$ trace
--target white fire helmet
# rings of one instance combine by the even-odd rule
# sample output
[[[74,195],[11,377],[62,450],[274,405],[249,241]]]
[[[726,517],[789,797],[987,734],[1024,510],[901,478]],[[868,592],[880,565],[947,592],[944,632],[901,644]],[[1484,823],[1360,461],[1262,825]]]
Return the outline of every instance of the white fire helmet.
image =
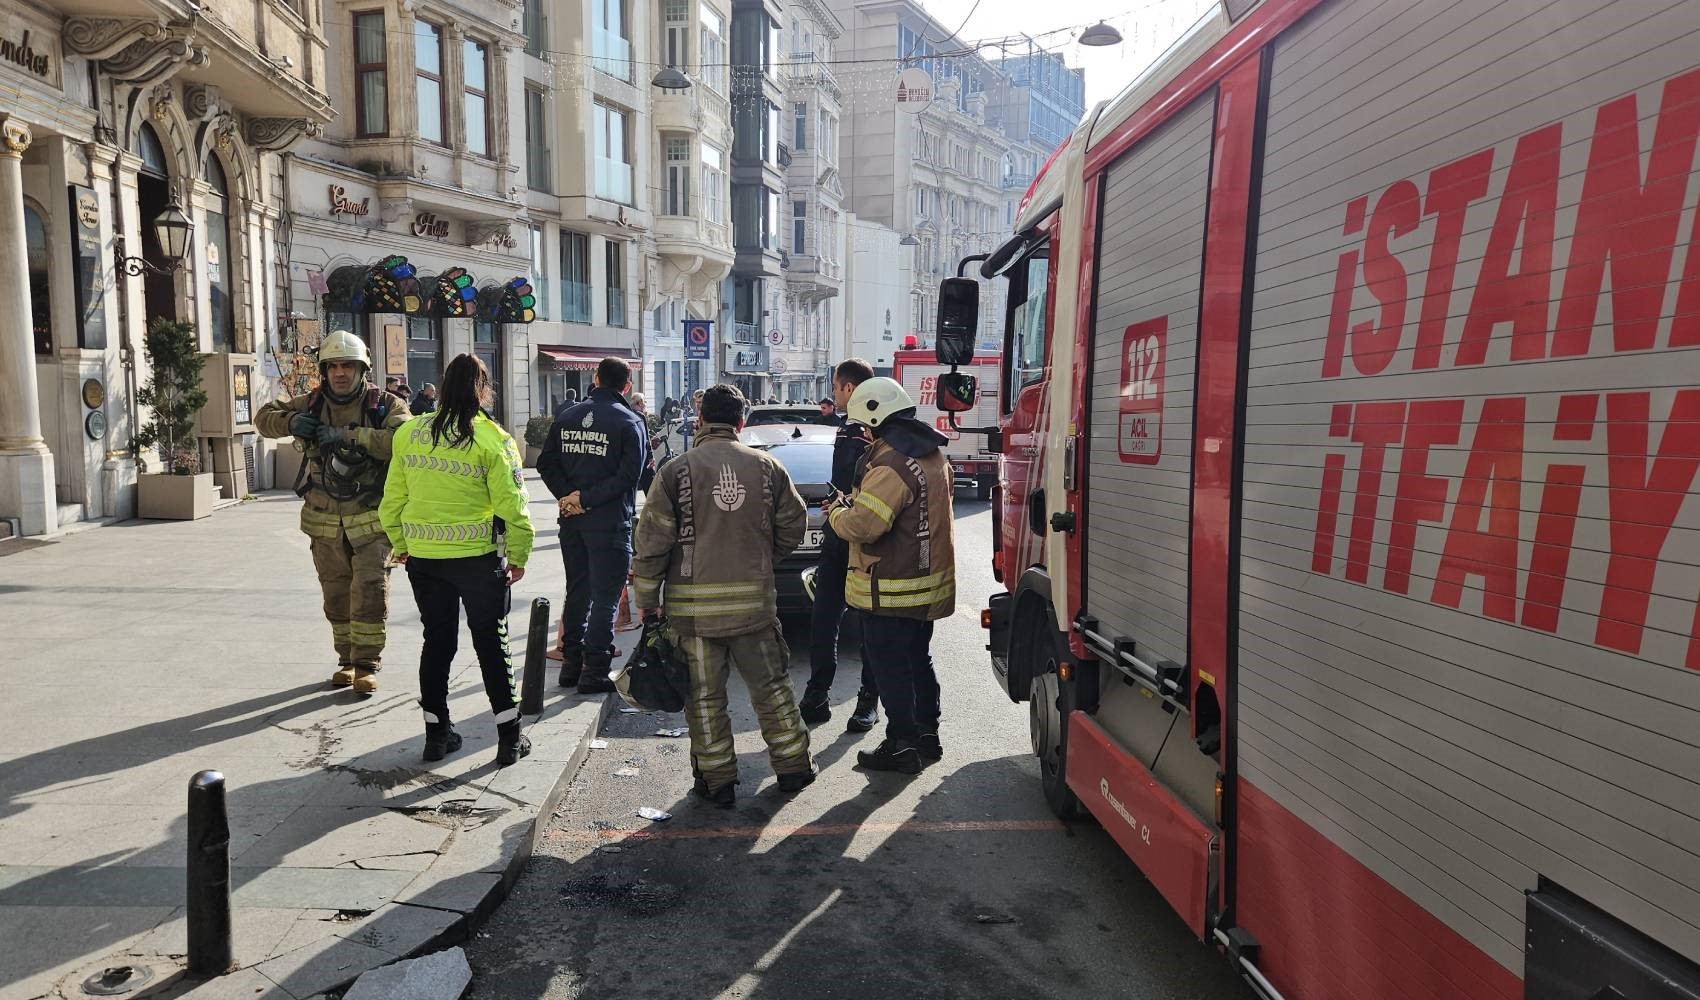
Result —
[[[371,355],[368,347],[361,339],[344,330],[337,330],[325,337],[318,349],[318,361],[321,366],[333,361],[341,361],[352,360],[360,362],[369,371],[371,367]]]
[[[875,377],[860,384],[851,395],[848,406],[848,420],[876,429],[892,417],[913,412],[917,405],[901,384],[891,377]]]

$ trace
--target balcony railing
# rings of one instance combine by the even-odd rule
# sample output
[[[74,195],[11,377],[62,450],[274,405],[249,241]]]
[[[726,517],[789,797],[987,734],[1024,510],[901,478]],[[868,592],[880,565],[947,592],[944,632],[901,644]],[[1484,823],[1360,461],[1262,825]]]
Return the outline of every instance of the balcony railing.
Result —
[[[597,197],[622,204],[632,204],[633,194],[633,165],[603,157],[597,157],[595,165],[596,175],[595,191]]]
[[[632,79],[632,45],[630,41],[613,32],[603,28],[595,28],[593,34],[593,66],[598,71],[629,83]]]
[[[792,162],[792,155],[788,144],[780,143],[777,150],[777,159],[778,165],[782,168],[788,168]]]

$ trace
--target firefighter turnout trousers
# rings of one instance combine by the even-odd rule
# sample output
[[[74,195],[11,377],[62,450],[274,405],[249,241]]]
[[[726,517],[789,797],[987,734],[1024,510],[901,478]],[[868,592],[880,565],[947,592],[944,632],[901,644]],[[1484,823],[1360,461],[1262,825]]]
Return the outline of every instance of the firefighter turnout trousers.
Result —
[[[694,773],[715,789],[737,780],[737,765],[727,696],[728,669],[735,667],[746,684],[775,774],[807,772],[810,768],[809,735],[796,706],[787,669],[789,654],[776,621],[772,626],[743,635],[720,637],[681,635],[678,640],[689,664],[691,695],[685,711],[691,738]]]
[[[324,615],[329,622],[340,668],[353,667],[365,671],[379,671],[386,641],[391,547],[375,510],[341,515],[304,506],[301,517],[301,529],[310,537],[313,560],[322,591]]]

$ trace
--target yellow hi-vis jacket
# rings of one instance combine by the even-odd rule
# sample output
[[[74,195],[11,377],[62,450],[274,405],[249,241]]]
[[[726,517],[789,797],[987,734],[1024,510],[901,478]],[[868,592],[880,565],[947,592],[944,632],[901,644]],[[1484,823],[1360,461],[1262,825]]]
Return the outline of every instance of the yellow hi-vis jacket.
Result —
[[[521,461],[512,436],[481,412],[473,420],[473,439],[458,447],[451,444],[447,435],[434,445],[430,426],[436,414],[429,413],[411,419],[394,434],[392,458],[378,515],[396,553],[431,559],[448,559],[482,555],[496,550],[495,519],[499,516],[506,528],[506,555],[511,566],[524,568],[533,546],[534,532],[528,513]]]
[[[942,450],[918,459],[909,457],[882,440],[876,440],[864,459],[866,470],[848,504],[829,513],[830,528],[851,546],[845,599],[850,606],[876,615],[934,620],[949,617],[954,611],[955,583],[951,469]]]

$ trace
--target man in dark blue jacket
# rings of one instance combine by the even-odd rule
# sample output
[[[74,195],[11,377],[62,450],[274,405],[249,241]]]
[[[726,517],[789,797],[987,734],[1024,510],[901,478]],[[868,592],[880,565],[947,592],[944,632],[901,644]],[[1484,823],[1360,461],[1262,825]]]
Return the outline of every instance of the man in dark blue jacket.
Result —
[[[840,626],[846,610],[845,591],[849,560],[849,545],[826,526],[816,574],[810,638],[811,675],[798,706],[804,722],[813,725],[830,721],[829,693],[836,673]],[[847,495],[855,488],[858,463],[870,443],[867,428],[835,416],[839,427],[834,443],[831,484],[835,490]],[[855,709],[846,726],[850,732],[868,732],[878,724],[878,689],[864,648],[861,685]],[[833,387],[836,410],[842,415],[848,404],[849,396],[865,381],[874,377],[871,366],[857,358],[841,362],[833,371]]]
[[[539,473],[560,504],[560,546],[567,576],[560,683],[587,694],[614,690],[609,674],[613,651],[613,627],[619,601],[630,571],[636,486],[649,457],[644,421],[621,398],[631,379],[626,361],[610,356],[600,362],[588,398],[558,413],[538,462]]]

